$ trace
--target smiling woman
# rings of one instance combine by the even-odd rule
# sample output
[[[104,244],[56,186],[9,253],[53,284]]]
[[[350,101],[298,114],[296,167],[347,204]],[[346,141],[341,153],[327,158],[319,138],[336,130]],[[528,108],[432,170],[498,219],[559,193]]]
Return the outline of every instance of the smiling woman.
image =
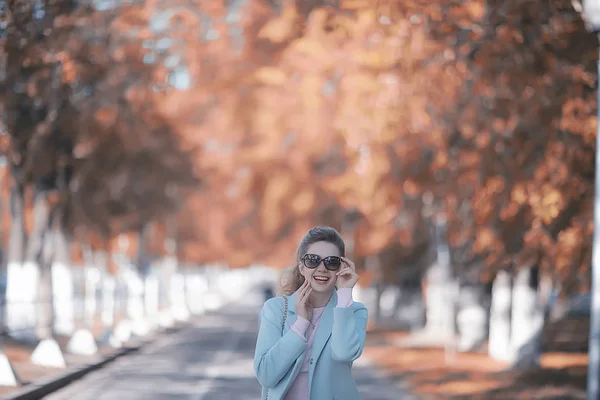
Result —
[[[308,232],[300,243],[296,255],[296,265],[283,275],[281,285],[284,296],[271,299],[265,302],[261,314],[261,324],[256,347],[254,365],[257,377],[263,388],[261,399],[283,399],[287,400],[306,399],[360,399],[358,390],[351,373],[352,364],[362,353],[366,333],[367,313],[365,306],[352,300],[352,290],[358,279],[353,262],[345,257],[345,245],[339,233],[332,227],[315,227]]]

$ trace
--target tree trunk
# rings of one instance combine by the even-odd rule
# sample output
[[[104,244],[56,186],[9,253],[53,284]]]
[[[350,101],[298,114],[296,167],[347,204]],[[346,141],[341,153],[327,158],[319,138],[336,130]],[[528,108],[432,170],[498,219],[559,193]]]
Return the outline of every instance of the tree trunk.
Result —
[[[36,189],[33,201],[33,213],[34,225],[28,240],[25,252],[25,261],[22,268],[20,279],[24,281],[22,298],[24,305],[24,312],[28,317],[29,327],[34,328],[36,338],[41,339],[48,337],[51,333],[51,313],[47,312],[52,305],[49,271],[42,271],[41,264],[43,262],[44,240],[49,227],[50,217],[50,210],[47,191]]]
[[[170,283],[171,285],[170,292],[171,296],[170,297],[171,308],[173,316],[177,321],[188,321],[190,314],[187,307],[185,294],[186,292],[186,284],[184,275],[179,270],[178,272],[179,267],[177,258],[171,255],[169,263],[172,264],[172,268],[173,272]]]
[[[437,262],[430,267],[427,276],[426,297],[426,331],[434,333],[441,338],[450,338],[454,335],[455,329],[455,310],[452,295],[453,282],[443,273],[443,269]]]
[[[38,291],[38,299],[36,303],[36,335],[39,340],[50,339],[53,337],[54,329],[54,298],[52,270],[52,258],[55,244],[53,239],[54,233],[50,231],[43,234],[43,249],[42,256],[37,264],[39,270]]]
[[[100,273],[101,269],[94,258],[94,252],[88,242],[82,245],[83,252],[84,284],[85,288],[84,293],[84,326],[88,329],[92,329],[94,326],[97,308],[97,288],[101,275]]]
[[[191,315],[187,305],[186,296],[187,289],[184,275],[179,272],[177,240],[177,232],[178,230],[176,218],[172,218],[167,221],[168,227],[168,236],[165,242],[165,251],[167,255],[163,261],[163,270],[168,279],[167,281],[169,286],[167,289],[170,313],[175,320],[182,321],[187,321]]]
[[[398,303],[399,299],[401,295],[399,286],[394,284],[386,284],[383,289],[380,299],[379,303],[380,315],[381,321],[385,321],[385,323],[394,323],[396,307]]]
[[[171,254],[166,256],[161,259],[161,269],[160,273],[161,277],[160,282],[160,291],[161,295],[159,299],[160,309],[161,307],[160,318],[160,323],[165,327],[171,327],[174,323],[175,320],[174,315],[173,286],[171,283],[178,267],[175,258]]]
[[[435,222],[435,237],[437,261],[431,265],[427,273],[426,300],[426,330],[435,334],[443,339],[449,339],[453,337],[455,333],[455,322],[456,286],[452,274],[450,252],[446,237],[446,226],[444,220]]]
[[[0,332],[4,332],[6,327],[6,284],[7,280],[6,259],[6,254],[5,249],[2,245],[0,248],[0,282],[4,283],[0,287]],[[0,197],[0,226],[2,226],[4,213],[4,203],[1,195]],[[2,191],[5,172],[3,168],[0,172],[0,189]],[[0,159],[0,167],[4,167],[6,163],[6,158],[2,156]],[[0,230],[0,243],[4,243],[4,237],[3,230]],[[0,353],[3,348],[3,335],[0,335]],[[2,363],[1,359],[0,363]]]
[[[373,287],[372,294],[374,298],[372,303],[374,308],[373,311],[373,315],[372,319],[375,324],[379,323],[381,320],[381,299],[383,295],[384,289],[383,274],[378,255],[370,255],[365,258],[365,267],[367,271],[372,271],[373,277],[373,281],[371,285]]]
[[[23,186],[15,180],[10,195],[10,210],[11,218],[9,242],[7,258],[6,319],[5,328],[11,336],[22,337],[29,337],[34,336],[26,329],[33,327],[35,322],[34,315],[28,307],[27,295],[32,292],[31,287],[35,282],[29,282],[25,279],[23,267],[26,237],[24,219],[24,207],[25,199]]]
[[[98,269],[94,267],[93,253],[88,243],[83,245],[83,255],[84,290],[83,299],[83,307],[79,309],[83,316],[83,321],[75,331],[75,324],[73,304],[74,288],[72,276],[72,267],[65,270],[65,285],[64,290],[68,293],[63,298],[55,294],[57,319],[55,321],[55,330],[63,329],[67,332],[74,331],[67,345],[67,349],[71,354],[92,355],[97,353],[98,349],[95,338],[92,332],[95,314],[96,285],[98,278]],[[66,236],[61,228],[57,232],[57,254],[53,268],[53,280],[55,289],[58,289],[57,281],[61,280],[61,266],[71,266],[70,254]]]
[[[133,325],[133,330],[137,335],[142,336],[148,333],[150,327],[146,318],[145,308],[146,290],[146,279],[150,274],[150,260],[147,251],[147,239],[151,228],[151,224],[145,224],[138,232],[138,249],[136,259],[136,269],[128,273],[127,301],[128,315]]]
[[[489,316],[488,300],[486,297],[484,286],[480,284],[469,284],[461,287],[459,293],[459,305],[457,317],[458,329],[459,337],[457,351],[474,351],[480,348],[484,343],[487,337],[487,332]]]
[[[15,370],[11,362],[4,352],[4,334],[9,328],[7,319],[9,306],[8,299],[9,266],[13,260],[13,266],[21,268],[24,243],[24,220],[23,207],[21,206],[18,218],[11,218],[11,231],[9,239],[9,249],[6,253],[3,248],[1,252],[0,263],[1,278],[4,283],[0,291],[0,385],[15,387],[22,384],[22,381]],[[16,247],[16,254],[10,254],[10,249],[15,247],[15,243],[13,233],[21,231],[20,241]],[[0,226],[2,226],[2,217],[4,214],[4,203],[0,197]],[[15,187],[11,190],[10,205],[10,212],[13,212],[15,204],[13,200],[13,191],[15,191]],[[0,191],[2,189],[5,171],[0,171]],[[20,204],[23,205],[23,193],[22,188],[16,192],[20,192]],[[4,168],[6,159],[1,160]],[[14,228],[15,222],[20,230]],[[12,276],[14,276],[14,267],[13,270]],[[0,238],[3,242],[4,237]],[[17,261],[15,266],[14,260]]]
[[[51,265],[52,290],[54,302],[54,329],[57,334],[70,335],[74,332],[75,328],[74,297],[74,289],[70,251],[70,246],[69,239],[63,225],[62,216],[58,211],[53,219],[53,227],[51,232],[54,255]]]
[[[145,279],[150,273],[150,261],[147,252],[147,239],[150,232],[151,227],[149,224],[145,224],[138,232],[138,250],[136,260],[136,265],[139,273],[142,279]]]
[[[510,345],[511,323],[512,289],[512,280],[508,271],[500,271],[497,275],[493,284],[492,291],[489,333],[489,347],[488,351],[491,358],[502,361],[510,361],[512,358]]]
[[[127,277],[115,260],[117,250],[113,249],[113,243],[104,237],[104,248],[100,251],[95,252],[95,258],[97,265],[100,265],[103,270],[102,293],[102,319],[105,329],[102,341],[114,347],[120,347],[131,338],[131,323],[128,318],[127,311],[127,293],[122,293],[127,291],[126,285],[119,279],[119,275]],[[118,252],[118,256],[122,258],[126,255],[128,243],[125,239]]]
[[[55,233],[53,229],[44,231],[42,238],[42,253],[38,258],[37,264],[40,272],[40,277],[38,281],[38,300],[36,304],[36,335],[40,341],[31,355],[31,360],[34,364],[42,366],[60,368],[66,368],[66,363],[62,351],[58,343],[53,337],[55,332],[53,328],[54,316],[54,305],[52,268],[53,260],[56,254],[56,244]],[[56,217],[56,210],[49,215],[50,222]],[[40,209],[40,218],[44,215]]]
[[[34,227],[29,238],[26,254],[26,266],[37,272],[38,275],[35,302],[36,328],[36,337],[40,340],[52,338],[53,333],[53,300],[51,261],[55,251],[54,246],[53,233],[50,229],[54,213],[50,209],[48,201],[48,192],[40,190],[36,192],[34,199]]]
[[[144,303],[141,305],[143,317],[145,317],[146,321],[150,328],[154,326],[158,319],[158,283],[156,276],[152,275],[151,266],[151,260],[147,250],[147,241],[152,229],[152,224],[146,224],[138,233],[138,243],[137,266],[143,287],[143,297],[139,300]]]
[[[124,278],[124,272],[122,267],[117,260],[117,256],[121,260],[127,257],[127,253],[129,246],[129,242],[127,236],[122,236],[126,239],[122,241],[119,237],[119,248],[114,250],[114,244],[105,237],[105,245],[103,253],[106,267],[106,277],[107,289],[112,291],[114,321],[111,325],[115,327],[118,320],[127,318],[127,285]]]
[[[114,276],[111,273],[108,265],[110,256],[106,249],[104,250],[98,250],[94,251],[94,262],[101,272],[102,279],[101,298],[101,305],[102,309],[101,314],[101,319],[104,327],[108,329],[113,327],[115,323],[115,314],[117,310],[116,297],[116,284]]]
[[[519,271],[514,282],[513,293],[511,335],[511,353],[514,357],[513,362],[513,368],[524,369],[533,368],[539,366],[541,355],[541,335],[544,324],[544,310],[539,300],[537,291],[539,284],[539,270],[535,267],[531,267]]]
[[[411,331],[417,331],[423,329],[425,325],[425,304],[420,284],[420,281],[407,281],[400,285],[399,286],[400,294],[396,300],[396,304],[394,306],[395,319],[403,326],[407,328]]]

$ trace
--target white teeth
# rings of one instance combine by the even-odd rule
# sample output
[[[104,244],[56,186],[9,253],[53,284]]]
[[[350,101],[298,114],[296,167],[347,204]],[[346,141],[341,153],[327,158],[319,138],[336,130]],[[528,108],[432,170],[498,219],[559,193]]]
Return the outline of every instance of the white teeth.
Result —
[[[324,282],[329,280],[329,278],[325,277],[314,277],[315,280],[322,281]]]

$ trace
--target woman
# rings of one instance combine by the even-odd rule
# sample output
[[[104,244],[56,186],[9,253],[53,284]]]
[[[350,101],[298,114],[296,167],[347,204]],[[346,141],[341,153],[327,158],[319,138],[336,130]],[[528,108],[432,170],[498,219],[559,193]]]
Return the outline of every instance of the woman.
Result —
[[[276,400],[353,400],[361,398],[351,373],[352,364],[362,353],[365,338],[368,312],[364,305],[352,300],[352,290],[358,279],[353,262],[345,257],[345,245],[339,233],[331,227],[315,227],[308,232],[299,245],[296,256],[296,264],[287,280],[282,281],[283,297],[272,298],[264,304],[261,314],[261,323],[255,351],[254,366],[257,377],[263,388],[261,399]]]

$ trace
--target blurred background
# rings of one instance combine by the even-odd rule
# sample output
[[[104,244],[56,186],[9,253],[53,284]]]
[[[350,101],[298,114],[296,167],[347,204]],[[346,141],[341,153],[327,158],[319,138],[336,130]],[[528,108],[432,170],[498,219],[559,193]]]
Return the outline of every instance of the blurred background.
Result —
[[[341,232],[361,276],[354,297],[370,310],[367,357],[394,379],[422,398],[585,398],[588,360],[595,161],[598,39],[585,28],[580,1],[391,0],[0,0],[0,135],[2,348],[0,382],[6,392],[127,341],[187,321],[258,288],[267,298],[277,294],[277,271],[291,265],[298,241],[313,225],[331,225]]]

